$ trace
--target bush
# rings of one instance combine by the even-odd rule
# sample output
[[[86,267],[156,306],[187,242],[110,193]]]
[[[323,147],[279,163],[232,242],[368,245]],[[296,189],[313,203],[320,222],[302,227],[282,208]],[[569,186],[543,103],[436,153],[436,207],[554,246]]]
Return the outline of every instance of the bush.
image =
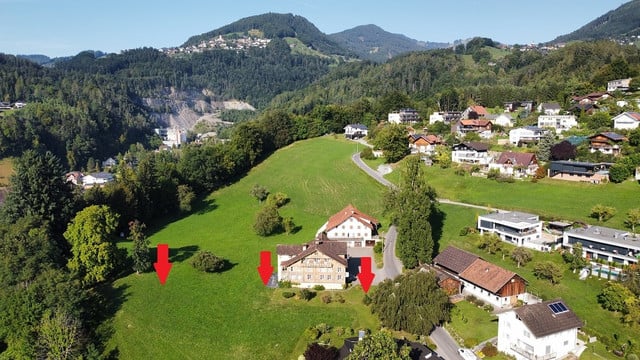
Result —
[[[321,291],[325,290],[325,287],[322,285],[315,285],[314,284],[313,289],[317,291]]]
[[[290,201],[289,197],[284,193],[280,192],[276,192],[278,193],[268,195],[266,201],[267,205],[272,205],[278,208],[279,208],[286,204]]]
[[[498,351],[496,347],[490,342],[489,342],[485,344],[481,351],[486,355],[484,356],[491,357],[496,356],[498,353]]]
[[[375,160],[375,156],[371,147],[367,146],[361,151],[361,158],[367,160]]]
[[[639,360],[639,359],[638,355],[634,354],[635,353],[631,353],[626,356],[626,360]]]
[[[367,306],[371,304],[372,300],[372,298],[367,294],[365,294],[363,298],[363,304]]]
[[[470,349],[474,347],[478,344],[478,340],[475,338],[468,338],[463,341],[464,347],[465,347]]]
[[[334,298],[334,300],[340,303],[345,303],[345,300],[343,296],[339,294],[336,294]]]
[[[223,269],[225,265],[225,260],[219,257],[208,251],[199,251],[190,261],[192,266],[198,270],[206,272],[215,272],[219,271]]]
[[[282,229],[282,218],[279,213],[276,206],[268,204],[260,210],[259,210],[256,216],[255,222],[253,227],[256,233],[261,236],[268,236],[278,232]]]
[[[467,173],[467,172],[464,168],[460,167],[455,170],[455,174],[459,176],[463,176],[464,177]]]
[[[293,292],[283,292],[282,295],[283,297],[289,299],[287,298],[291,298],[295,296],[295,293]]]
[[[515,181],[515,179],[513,177],[509,176],[498,176],[495,180],[500,183],[514,183]]]
[[[496,168],[489,170],[487,174],[487,178],[490,179],[495,180],[500,176],[500,172],[499,169],[494,169]]]
[[[304,337],[309,340],[316,340],[321,334],[319,330],[314,327],[308,327],[304,332]]]
[[[471,303],[475,303],[477,300],[477,298],[473,295],[469,295],[465,297],[465,300]]]
[[[279,289],[280,288],[292,288],[292,282],[288,280],[282,280],[278,282]]]
[[[477,229],[473,227],[468,227],[468,226],[461,229],[459,234],[460,236],[464,236],[477,233]]]
[[[302,289],[301,291],[300,289],[299,295],[300,299],[308,301],[315,297],[316,293],[311,291],[307,289]]]
[[[485,304],[487,305],[484,305],[483,309],[488,312],[492,312],[494,311],[494,307],[490,304]]]
[[[383,246],[382,242],[376,242],[373,249],[374,253],[379,254],[381,254],[383,250]]]
[[[323,296],[322,295],[322,299],[321,297],[323,303],[328,304],[332,302],[332,298],[331,295],[327,294]]]

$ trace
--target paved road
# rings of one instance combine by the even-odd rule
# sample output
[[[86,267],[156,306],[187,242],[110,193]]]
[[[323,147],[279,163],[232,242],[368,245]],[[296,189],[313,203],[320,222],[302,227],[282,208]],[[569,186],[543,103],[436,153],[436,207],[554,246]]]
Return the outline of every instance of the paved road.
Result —
[[[437,345],[436,352],[443,358],[447,360],[465,360],[459,355],[458,350],[459,346],[446,330],[442,327],[436,327],[434,331],[430,335],[431,340]]]
[[[403,266],[401,261],[395,254],[395,242],[397,235],[397,231],[395,226],[390,226],[385,238],[385,242],[383,254],[383,270],[385,278],[389,278],[392,279],[398,276],[402,273]]]

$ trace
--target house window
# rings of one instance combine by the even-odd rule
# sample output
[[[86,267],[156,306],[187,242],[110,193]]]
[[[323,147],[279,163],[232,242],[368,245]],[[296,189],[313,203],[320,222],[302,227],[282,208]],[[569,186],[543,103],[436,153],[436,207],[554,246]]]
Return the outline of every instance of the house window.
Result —
[[[307,276],[307,280],[311,280],[312,276],[313,275],[309,274]]]
[[[327,275],[327,280],[331,280],[331,275]]]
[[[341,272],[342,270],[342,268],[338,267],[337,270],[337,272]]]
[[[530,333],[526,330],[523,330],[523,333],[524,337],[528,338],[530,337]]]
[[[342,278],[342,276],[341,275],[337,275],[337,280],[341,280]]]
[[[320,280],[324,280],[324,275],[320,275],[319,278]]]
[[[569,342],[570,341],[566,340],[564,342],[564,346],[567,346]]]

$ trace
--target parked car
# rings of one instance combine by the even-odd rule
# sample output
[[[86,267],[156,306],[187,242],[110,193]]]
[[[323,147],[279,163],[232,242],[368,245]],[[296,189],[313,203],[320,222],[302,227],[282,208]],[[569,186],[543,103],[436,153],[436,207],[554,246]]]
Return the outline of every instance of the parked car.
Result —
[[[464,348],[459,348],[458,351],[461,357],[466,360],[477,360],[477,358],[475,354],[472,350]]]

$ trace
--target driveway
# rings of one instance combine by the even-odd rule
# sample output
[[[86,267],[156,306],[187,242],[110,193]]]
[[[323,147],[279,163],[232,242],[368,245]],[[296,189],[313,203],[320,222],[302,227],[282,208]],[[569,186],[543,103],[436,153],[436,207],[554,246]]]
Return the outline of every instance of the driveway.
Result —
[[[395,226],[391,226],[385,237],[385,245],[383,253],[383,268],[378,269],[375,265],[373,249],[372,247],[347,248],[347,252],[350,258],[348,264],[348,271],[355,284],[359,284],[359,281],[356,276],[359,272],[360,260],[361,257],[372,257],[372,271],[375,275],[373,282],[374,286],[387,279],[393,279],[402,273],[402,263],[395,255],[395,242],[397,233]]]

